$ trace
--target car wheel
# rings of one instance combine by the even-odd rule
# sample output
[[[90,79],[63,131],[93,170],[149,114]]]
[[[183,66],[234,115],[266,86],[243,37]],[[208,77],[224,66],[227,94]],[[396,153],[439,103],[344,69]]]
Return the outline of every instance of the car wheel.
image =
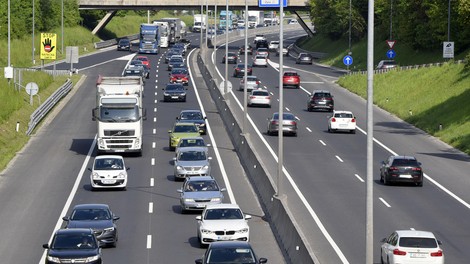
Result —
[[[350,131],[352,135],[353,134],[356,134],[356,130],[355,129]]]
[[[419,182],[415,184],[419,187],[423,187],[423,181]]]
[[[384,185],[390,185],[390,184],[387,180],[387,179],[386,175],[383,175],[383,181],[382,181]]]
[[[188,211],[183,208],[181,208],[181,214],[186,214],[187,212]]]
[[[381,264],[385,264],[383,259],[382,254],[383,254],[381,250]]]

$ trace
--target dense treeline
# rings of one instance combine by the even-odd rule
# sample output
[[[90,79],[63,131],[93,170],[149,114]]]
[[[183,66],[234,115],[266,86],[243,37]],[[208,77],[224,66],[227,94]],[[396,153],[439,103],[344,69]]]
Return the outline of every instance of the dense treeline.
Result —
[[[448,0],[375,0],[375,34],[384,39],[390,38],[390,17],[392,13],[392,39],[397,40],[401,43],[408,44],[416,50],[430,50],[442,47],[442,42],[447,40]],[[349,6],[350,0],[310,0],[311,8],[311,18],[315,25],[318,32],[324,33],[333,40],[349,36]],[[469,48],[470,42],[470,0],[450,0],[451,6],[451,16],[450,40],[455,42],[456,51],[462,51]],[[368,0],[353,0],[351,16],[352,20],[351,32],[352,40],[358,40],[366,36],[367,28]]]

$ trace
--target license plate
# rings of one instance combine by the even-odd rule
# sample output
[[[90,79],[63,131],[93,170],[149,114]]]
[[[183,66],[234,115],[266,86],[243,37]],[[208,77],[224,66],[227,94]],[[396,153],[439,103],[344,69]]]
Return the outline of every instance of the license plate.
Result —
[[[403,175],[398,176],[401,178],[412,178],[412,176],[407,174],[403,174]]]
[[[412,253],[414,252],[410,253],[410,257],[413,258],[423,258],[427,257],[427,254],[425,253]]]
[[[203,204],[197,204],[196,207],[199,208],[203,208],[206,206]]]
[[[113,184],[117,181],[115,180],[103,180],[102,183],[105,184]]]
[[[178,99],[178,96],[173,96],[170,98],[174,99]]]
[[[319,104],[323,105],[327,104],[324,102],[319,102]]]
[[[226,236],[221,236],[217,238],[219,239],[217,240],[228,240],[231,238]]]
[[[347,124],[339,124],[340,127],[347,127]]]
[[[119,150],[115,150],[115,152],[124,152],[124,150],[118,149]]]

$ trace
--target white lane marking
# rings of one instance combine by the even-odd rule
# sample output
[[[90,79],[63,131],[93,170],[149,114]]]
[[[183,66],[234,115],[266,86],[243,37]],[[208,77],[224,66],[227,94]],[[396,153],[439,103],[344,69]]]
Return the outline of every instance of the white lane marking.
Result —
[[[75,195],[77,191],[86,169],[86,167],[90,159],[96,144],[97,139],[97,135],[95,135],[94,139],[87,154],[78,174],[75,182],[62,210],[60,214],[60,216],[62,216],[66,215],[66,214],[69,209]],[[63,223],[63,222],[62,218],[59,218],[49,239],[49,245],[51,242],[54,234],[56,230],[60,229]],[[45,263],[46,253],[46,249],[44,249],[43,254],[40,261],[39,260],[39,264]]]
[[[324,84],[324,82],[322,81],[301,81],[301,83],[308,84]]]
[[[157,112],[157,108],[154,108],[154,112]]]
[[[150,186],[153,187],[154,187],[155,180],[153,179],[155,178],[150,178]]]
[[[306,127],[307,131],[312,132],[312,130],[308,127]]]
[[[217,147],[217,144],[212,133],[209,120],[206,120],[207,132],[213,144],[213,149],[217,159],[221,172],[223,178],[226,185],[225,188],[226,186],[227,193],[231,202],[232,203],[236,204],[236,200],[230,183],[221,157],[219,151]],[[204,116],[206,116],[205,111],[198,92],[196,88],[194,89],[196,97],[196,98],[200,107],[201,111]],[[196,87],[195,80],[194,82],[193,74],[190,75],[190,76],[193,88],[194,87]],[[191,55],[196,49],[192,49],[188,56],[188,59]],[[190,65],[188,62],[188,68],[190,72],[191,70]]]
[[[158,79],[157,80],[156,78],[155,83],[158,83]]]
[[[153,212],[153,202],[149,202],[149,206],[148,210],[151,215]]]
[[[155,118],[154,116],[153,122],[156,122],[157,120],[156,116]]]
[[[155,164],[155,158],[152,158],[151,161],[151,165],[154,166]]]
[[[366,182],[362,179],[363,178],[358,175],[358,174],[353,174],[362,182]]]
[[[147,235],[147,244],[146,242],[147,246],[146,245],[147,249],[150,249],[152,245],[152,235]]]
[[[156,104],[158,100],[156,98],[154,101],[155,105]]]
[[[319,140],[319,141],[322,145],[326,146],[326,144],[323,140]]]
[[[390,208],[391,207],[383,198],[379,197],[379,199],[385,206]]]
[[[341,162],[344,162],[340,157],[336,155],[335,157]]]
[[[274,95],[274,93],[272,92],[268,92],[272,95]]]
[[[152,148],[155,148],[156,146],[156,142],[152,142]]]
[[[284,108],[288,111],[289,111],[291,110],[287,107]]]
[[[156,129],[153,129],[153,134],[156,134]]]

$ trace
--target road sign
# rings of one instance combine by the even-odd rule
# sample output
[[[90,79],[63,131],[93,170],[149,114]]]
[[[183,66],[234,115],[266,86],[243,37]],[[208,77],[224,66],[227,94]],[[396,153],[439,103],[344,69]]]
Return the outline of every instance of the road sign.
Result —
[[[259,0],[259,7],[280,7],[280,2],[281,0],[264,0]],[[283,7],[287,7],[287,0],[283,0],[281,1],[283,1]]]
[[[56,49],[57,38],[57,34],[53,33],[41,33],[41,39],[40,39],[42,47],[40,50],[40,59],[46,60],[45,59],[51,60],[55,60],[56,59],[56,55],[57,47]]]
[[[444,42],[443,45],[443,58],[454,58],[454,42]]]
[[[35,95],[37,94],[39,89],[37,84],[33,82],[31,82],[27,84],[25,88],[26,92],[30,95]]]
[[[395,58],[396,54],[397,53],[393,50],[391,48],[388,52],[387,50],[386,56],[387,54],[387,58],[391,59]]]
[[[222,81],[220,84],[219,89],[223,92],[221,93],[225,93],[225,81]],[[227,93],[230,93],[232,89],[232,84],[229,80],[227,83]]]
[[[348,55],[346,55],[345,57],[344,55],[343,62],[346,66],[352,65],[353,64],[353,60],[352,56]]]
[[[386,41],[388,46],[389,46],[390,49],[394,49],[393,48],[396,42],[395,40],[388,40]]]

